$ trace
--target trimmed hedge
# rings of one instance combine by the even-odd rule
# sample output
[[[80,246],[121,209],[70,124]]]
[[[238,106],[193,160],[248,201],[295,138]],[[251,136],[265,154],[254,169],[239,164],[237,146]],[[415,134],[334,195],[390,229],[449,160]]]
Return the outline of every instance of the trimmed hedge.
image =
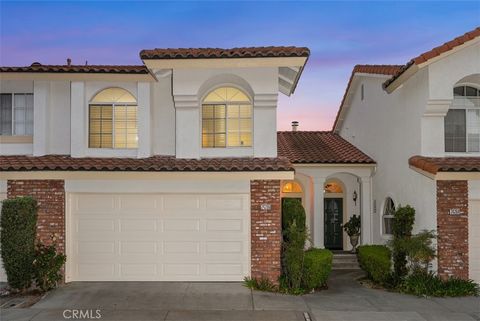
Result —
[[[1,232],[0,240],[1,252],[3,263],[9,284],[12,288],[22,290],[31,286],[32,276],[33,271],[32,264],[35,258],[35,247],[37,214],[37,201],[31,197],[18,197],[14,199],[8,199],[3,201],[1,218],[0,222]]]
[[[367,274],[368,278],[379,284],[385,283],[389,278],[391,274],[391,253],[390,249],[386,246],[382,245],[364,245],[358,247],[358,253],[357,253],[360,266]]]
[[[326,285],[327,280],[331,272],[333,256],[332,252],[326,249],[319,249],[313,248],[306,251],[304,257],[303,280],[303,288],[306,290],[310,290],[314,289],[319,288]]]

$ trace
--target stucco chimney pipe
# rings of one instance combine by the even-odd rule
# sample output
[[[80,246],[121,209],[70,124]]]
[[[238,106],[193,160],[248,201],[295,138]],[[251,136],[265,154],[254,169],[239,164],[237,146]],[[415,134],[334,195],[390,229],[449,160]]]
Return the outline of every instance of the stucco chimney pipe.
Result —
[[[72,61],[71,58],[67,58],[67,65],[70,66]]]
[[[299,122],[297,121],[292,121],[292,130],[293,132],[297,131],[298,125],[299,127]]]

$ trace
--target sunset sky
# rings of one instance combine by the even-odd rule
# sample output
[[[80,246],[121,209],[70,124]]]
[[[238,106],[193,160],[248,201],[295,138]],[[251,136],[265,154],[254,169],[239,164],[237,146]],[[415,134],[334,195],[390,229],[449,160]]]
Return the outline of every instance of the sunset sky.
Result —
[[[295,94],[291,97],[280,95],[278,114],[278,129],[289,129],[291,120],[299,120],[301,130],[330,130],[353,66],[357,64],[403,64],[413,57],[480,25],[480,1],[461,2],[433,1],[400,2],[380,1],[369,2],[277,1],[236,1],[118,2],[2,2],[0,6],[0,64],[4,66],[23,66],[38,61],[44,64],[65,64],[67,56],[72,58],[74,64],[84,64],[87,59],[89,64],[140,64],[139,50],[157,47],[223,47],[285,45],[308,46],[312,52]]]

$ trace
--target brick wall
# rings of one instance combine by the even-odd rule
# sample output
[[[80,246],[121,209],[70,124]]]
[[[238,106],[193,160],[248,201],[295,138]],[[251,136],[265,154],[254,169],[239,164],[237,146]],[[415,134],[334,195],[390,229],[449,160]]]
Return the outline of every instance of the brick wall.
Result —
[[[251,187],[251,276],[254,278],[266,277],[276,284],[281,272],[281,216],[280,193],[280,180],[253,180],[250,185]],[[261,209],[262,204],[270,204],[271,209]]]
[[[441,277],[456,276],[467,280],[469,274],[468,265],[468,181],[437,181],[437,219],[438,247],[438,273]],[[449,213],[451,209],[458,209],[461,215],[452,215]]]
[[[19,196],[31,196],[37,200],[38,205],[37,238],[46,244],[52,243],[52,235],[54,235],[58,250],[64,252],[65,250],[65,201],[64,180],[8,180],[7,185],[7,198],[13,198]]]

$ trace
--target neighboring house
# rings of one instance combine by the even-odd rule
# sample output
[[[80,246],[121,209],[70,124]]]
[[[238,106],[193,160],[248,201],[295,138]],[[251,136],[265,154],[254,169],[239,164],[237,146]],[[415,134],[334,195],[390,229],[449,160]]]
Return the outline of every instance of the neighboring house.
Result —
[[[438,271],[441,276],[453,275],[480,281],[480,27],[468,33],[413,59],[404,66],[366,65],[355,66],[334,125],[333,131],[347,140],[375,159],[377,167],[372,180],[372,243],[383,243],[391,237],[393,212],[397,206],[411,204],[416,210],[415,232],[425,229],[434,230],[438,233]]]

